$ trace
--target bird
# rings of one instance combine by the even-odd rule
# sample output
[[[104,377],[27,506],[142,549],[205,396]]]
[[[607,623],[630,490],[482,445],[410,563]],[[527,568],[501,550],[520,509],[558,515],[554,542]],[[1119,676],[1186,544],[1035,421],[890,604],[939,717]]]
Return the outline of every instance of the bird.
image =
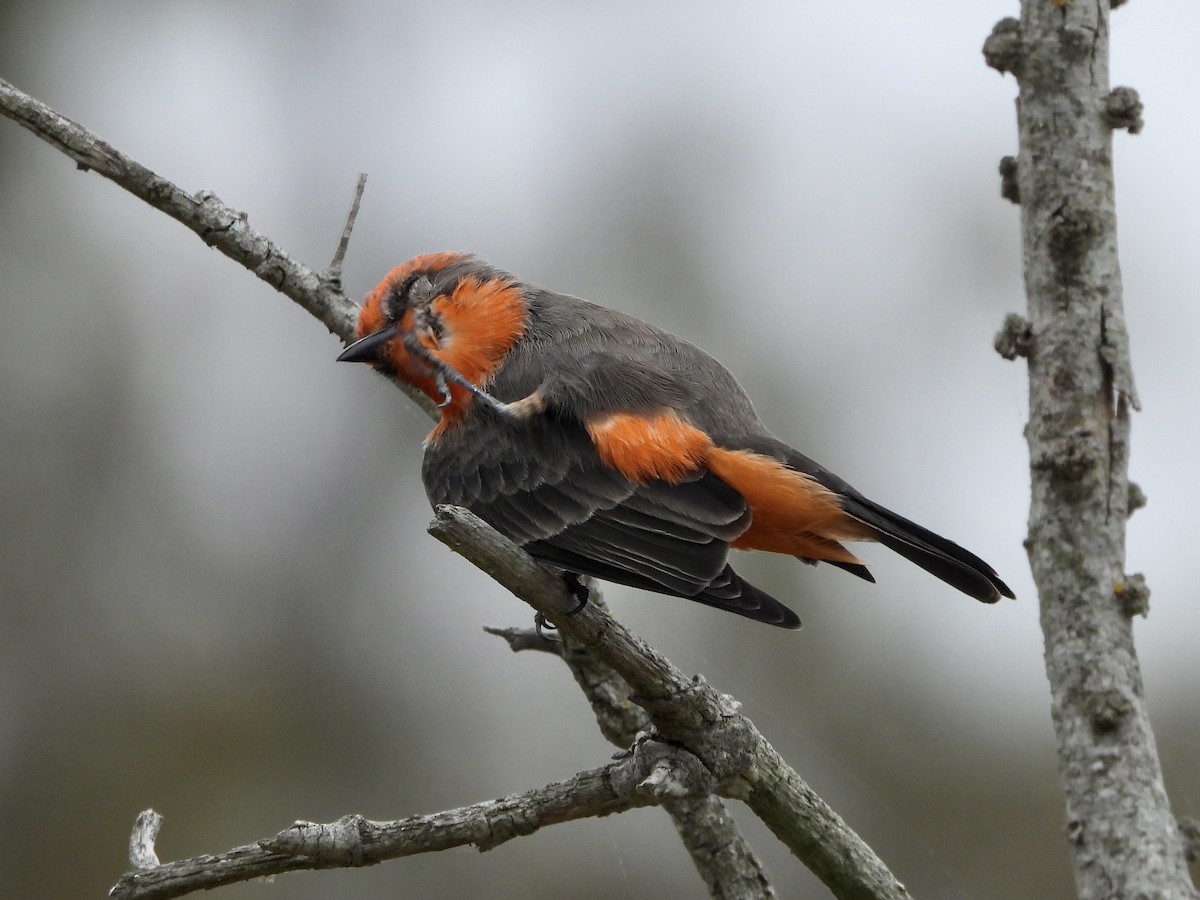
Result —
[[[844,546],[847,541],[877,541],[965,594],[987,604],[1015,596],[990,565],[969,551],[865,497],[844,480],[773,435],[762,422],[745,390],[722,364],[693,344],[627,314],[528,283],[463,251],[421,254],[388,272],[363,302],[357,325],[358,337],[337,359],[368,364],[388,378],[409,384],[437,403],[441,417],[425,440],[421,476],[430,503],[463,506],[568,580],[585,576],[687,599],[782,628],[800,628],[796,612],[738,575],[729,562],[730,549],[784,553],[811,565],[823,562],[874,582],[866,563]]]

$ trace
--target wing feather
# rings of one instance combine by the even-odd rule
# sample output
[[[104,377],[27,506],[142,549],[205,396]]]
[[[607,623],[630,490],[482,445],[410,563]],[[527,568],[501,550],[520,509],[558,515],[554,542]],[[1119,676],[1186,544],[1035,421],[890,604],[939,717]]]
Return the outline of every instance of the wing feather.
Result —
[[[799,620],[782,604],[743,581],[728,565],[729,543],[750,525],[750,512],[741,494],[704,470],[677,483],[658,481],[637,485],[602,462],[585,428],[571,419],[540,417],[528,422],[509,422],[481,409],[427,445],[422,475],[431,502],[465,506],[541,560],[570,571],[665,594],[676,595],[784,627],[799,627]]]

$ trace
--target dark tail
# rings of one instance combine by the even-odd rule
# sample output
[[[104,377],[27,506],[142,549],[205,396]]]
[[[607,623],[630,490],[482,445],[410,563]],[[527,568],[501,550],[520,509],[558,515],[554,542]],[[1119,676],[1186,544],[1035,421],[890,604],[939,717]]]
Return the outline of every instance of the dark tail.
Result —
[[[869,500],[846,482],[819,464],[770,436],[758,436],[743,442],[746,447],[779,459],[795,469],[806,474],[840,496],[842,507],[848,515],[873,529],[878,541],[948,584],[983,602],[994,603],[1002,596],[1015,599],[1015,595],[986,562],[957,544]],[[863,565],[831,563],[867,580],[875,581]]]
[[[1016,598],[1012,591],[986,562],[957,544],[873,502],[859,496],[852,495],[844,497],[843,506],[849,515],[876,530],[878,541],[948,584],[983,602],[994,603],[1001,597]]]

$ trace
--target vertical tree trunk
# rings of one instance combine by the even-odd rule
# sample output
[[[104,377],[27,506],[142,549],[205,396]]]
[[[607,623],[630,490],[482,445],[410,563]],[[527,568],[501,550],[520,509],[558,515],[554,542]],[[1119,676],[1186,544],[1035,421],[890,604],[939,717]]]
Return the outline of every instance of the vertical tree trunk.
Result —
[[[1140,107],[1131,91],[1110,96],[1108,81],[1109,0],[1021,0],[1021,20],[1000,22],[984,50],[990,65],[1016,73],[1020,88],[1018,115],[1020,149],[1016,169],[1028,313],[1016,352],[1029,355],[1030,417],[1026,432],[1031,458],[1032,498],[1027,549],[1039,594],[1045,653],[1078,894],[1085,898],[1194,898],[1182,842],[1165,790],[1132,637],[1132,614],[1145,609],[1128,601],[1146,595],[1140,581],[1124,574],[1125,526],[1130,507],[1127,473],[1130,410],[1136,407],[1122,307],[1111,151],[1113,126],[1140,128]],[[1135,107],[1124,121],[1119,113],[1121,99]]]

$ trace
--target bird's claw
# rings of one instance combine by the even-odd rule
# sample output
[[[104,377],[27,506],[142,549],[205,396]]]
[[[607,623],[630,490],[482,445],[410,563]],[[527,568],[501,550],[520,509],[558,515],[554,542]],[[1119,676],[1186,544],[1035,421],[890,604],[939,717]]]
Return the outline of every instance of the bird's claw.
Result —
[[[581,582],[579,574],[566,572],[562,576],[568,590],[576,600],[576,605],[566,612],[566,616],[574,616],[580,613],[587,605],[590,595],[590,589]]]
[[[441,401],[437,403],[438,408],[443,408],[449,405],[452,401],[452,397],[448,382],[444,373],[440,371],[436,374],[435,384],[442,396]]]
[[[539,638],[545,641],[558,643],[562,640],[552,632],[557,632],[557,626],[550,622],[546,618],[541,612],[536,612],[534,618],[534,625],[535,631]]]
[[[576,600],[576,604],[564,614],[568,616],[574,616],[578,614],[586,607],[590,594],[588,587],[581,582],[580,577],[577,573],[563,572],[562,577],[566,588]],[[552,633],[557,631],[557,626],[548,620],[541,612],[536,612],[534,618],[534,628],[538,636],[545,641],[560,642],[560,638]]]

